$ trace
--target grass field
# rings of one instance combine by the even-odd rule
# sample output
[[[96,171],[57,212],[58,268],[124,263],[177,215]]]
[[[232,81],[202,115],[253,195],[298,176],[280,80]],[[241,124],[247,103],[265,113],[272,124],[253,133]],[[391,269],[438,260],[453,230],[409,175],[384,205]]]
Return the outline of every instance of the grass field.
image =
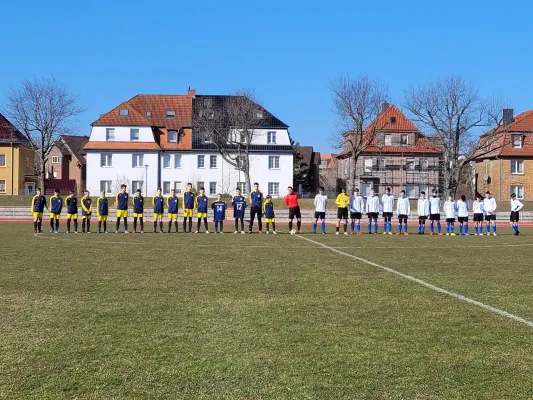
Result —
[[[477,399],[532,399],[533,391],[533,327],[418,284],[368,263],[376,263],[521,317],[533,321],[533,246],[529,227],[518,238],[501,228],[499,237],[360,236],[284,235],[112,235],[33,235],[31,224],[0,224],[0,240],[4,243],[0,256],[0,398],[29,399]]]

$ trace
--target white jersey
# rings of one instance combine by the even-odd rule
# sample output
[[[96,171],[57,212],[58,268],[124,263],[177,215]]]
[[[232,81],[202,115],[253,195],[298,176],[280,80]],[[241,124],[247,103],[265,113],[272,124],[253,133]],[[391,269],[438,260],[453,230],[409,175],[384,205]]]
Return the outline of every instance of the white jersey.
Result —
[[[482,201],[475,200],[473,203],[473,213],[476,214],[483,214],[484,212],[484,202]]]
[[[490,198],[485,198],[483,202],[484,202],[484,211],[485,211],[487,215],[495,215],[497,206],[496,200],[492,197]]]
[[[408,198],[398,198],[397,203],[397,210],[396,208],[397,215],[409,215],[410,213],[410,202]]]
[[[464,201],[460,199],[456,202],[456,206],[457,212],[458,217],[467,217],[469,216],[469,212],[468,201]]]
[[[456,210],[456,205],[454,201],[446,201],[444,205],[443,211],[444,211],[446,219],[453,218],[455,218]]]
[[[523,207],[523,205],[518,199],[515,199],[511,200],[511,211],[516,212],[520,211]]]
[[[429,207],[429,200],[426,198],[419,198],[418,201],[417,209],[418,213],[418,216],[423,217],[423,216],[427,216],[430,214]]]
[[[391,194],[384,194],[381,199],[382,203],[382,211],[385,213],[393,213],[394,205],[394,196]]]
[[[364,211],[364,200],[362,196],[358,195],[352,195],[350,199],[350,204],[349,208],[350,212],[355,213],[363,213]]]
[[[433,196],[429,198],[429,200],[430,214],[434,215],[436,214],[440,214],[440,198],[438,197],[433,197]]]
[[[328,199],[327,195],[316,194],[314,201],[315,211],[318,212],[326,212],[327,201]]]
[[[379,202],[379,198],[378,196],[374,196],[372,197],[368,196],[367,198],[366,205],[366,213],[379,213],[379,206],[380,206]]]

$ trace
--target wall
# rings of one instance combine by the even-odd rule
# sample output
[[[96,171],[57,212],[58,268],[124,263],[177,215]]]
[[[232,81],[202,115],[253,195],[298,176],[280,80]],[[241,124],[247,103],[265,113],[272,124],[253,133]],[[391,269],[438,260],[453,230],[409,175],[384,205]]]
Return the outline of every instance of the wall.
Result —
[[[33,150],[17,145],[13,145],[13,158],[14,162],[11,161],[12,154],[11,145],[0,145],[0,154],[5,154],[6,158],[6,167],[0,167],[0,180],[6,180],[6,192],[1,194],[12,195],[21,195],[25,194],[24,189],[24,185],[26,178],[26,174],[29,169],[27,166],[33,164]],[[35,179],[30,179],[31,181],[35,181]]]
[[[11,145],[7,144],[0,144],[0,154],[5,155],[6,161],[6,167],[0,167],[0,180],[6,180],[6,189],[5,193],[0,193],[3,194],[11,195],[12,187],[12,158],[11,160],[12,154]],[[15,192],[14,194],[19,194]],[[18,191],[18,185],[17,188]]]
[[[484,194],[488,189],[497,200],[505,201],[509,200],[511,193],[509,188],[513,185],[520,185],[524,187],[524,194],[525,200],[533,200],[533,160],[524,160],[524,174],[511,174],[511,159],[499,159],[497,160],[487,160],[476,163],[477,185],[478,192]],[[490,178],[485,182],[482,178],[486,174]]]
[[[106,142],[106,128],[115,128],[115,137],[114,142],[130,142],[130,129],[134,128],[139,130],[139,140],[134,142],[154,142],[154,138],[153,133],[151,127],[119,126],[106,127],[102,126],[93,126],[91,132],[89,141],[93,142],[94,141]]]
[[[268,132],[276,132],[276,141],[275,145],[291,145],[289,135],[287,129],[255,129],[253,133],[254,133],[252,144],[257,145],[268,145]]]
[[[64,179],[62,178],[68,179],[68,176],[63,176],[64,165],[63,164],[65,161],[63,155],[56,146],[53,146],[46,164],[46,170],[48,173],[48,178],[50,179],[54,178],[54,172],[56,172],[55,179]],[[59,157],[59,163],[52,163],[52,159],[55,155]]]

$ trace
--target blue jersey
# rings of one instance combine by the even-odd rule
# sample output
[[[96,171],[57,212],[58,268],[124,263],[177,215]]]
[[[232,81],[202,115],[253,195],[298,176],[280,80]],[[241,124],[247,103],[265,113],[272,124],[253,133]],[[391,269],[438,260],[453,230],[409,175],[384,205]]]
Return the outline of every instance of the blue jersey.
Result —
[[[53,214],[60,214],[63,206],[63,201],[61,197],[57,196],[52,196],[50,199],[50,212]]]
[[[134,196],[133,201],[133,212],[138,214],[142,214],[144,211],[144,198],[141,196]]]
[[[162,214],[164,213],[164,209],[165,199],[163,196],[155,196],[153,199],[152,203],[154,208],[153,212],[157,214]]]
[[[217,202],[213,202],[211,206],[213,210],[214,214],[214,221],[223,221],[227,218],[225,218],[225,214],[227,207],[227,203],[223,201],[215,201]]]
[[[65,201],[67,208],[67,213],[70,214],[77,214],[78,212],[78,207],[77,198],[73,195],[69,195],[65,200]]]
[[[42,195],[35,195],[32,200],[32,212],[43,213],[46,202],[46,198]]]
[[[263,196],[262,192],[258,190],[256,192],[255,190],[250,193],[250,199],[251,207],[262,207],[263,203]]]
[[[173,196],[169,196],[167,199],[168,213],[171,214],[177,214],[178,212],[178,201],[180,199],[176,196],[172,197]]]
[[[97,204],[98,214],[102,216],[107,216],[108,214],[108,202],[107,198],[103,197],[99,197],[97,201]]]
[[[201,196],[201,195],[196,198],[197,210],[198,213],[207,213],[208,205],[208,200],[207,196]]]
[[[273,218],[275,217],[274,208],[274,204],[271,202],[265,202],[264,205],[264,210],[265,218]]]
[[[194,209],[195,203],[195,193],[191,191],[185,191],[183,194],[183,204],[185,209]]]
[[[82,205],[82,215],[86,216],[90,214],[92,210],[91,205],[92,207],[92,199],[89,197],[84,197],[81,199]]]
[[[128,210],[128,201],[129,197],[128,193],[118,193],[116,196],[116,201],[115,201],[117,208],[117,210]]]
[[[242,196],[235,196],[232,201],[234,212],[234,218],[244,218],[245,214],[246,202],[244,197]]]

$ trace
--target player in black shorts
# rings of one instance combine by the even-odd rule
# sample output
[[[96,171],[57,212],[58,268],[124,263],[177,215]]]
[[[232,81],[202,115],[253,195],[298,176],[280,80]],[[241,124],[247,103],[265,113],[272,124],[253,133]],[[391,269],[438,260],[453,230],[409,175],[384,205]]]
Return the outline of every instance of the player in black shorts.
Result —
[[[523,208],[523,204],[515,197],[517,197],[515,193],[511,193],[511,207],[510,222],[512,227],[514,231],[514,235],[517,236],[521,233],[520,232],[518,228],[519,216],[519,211]]]

